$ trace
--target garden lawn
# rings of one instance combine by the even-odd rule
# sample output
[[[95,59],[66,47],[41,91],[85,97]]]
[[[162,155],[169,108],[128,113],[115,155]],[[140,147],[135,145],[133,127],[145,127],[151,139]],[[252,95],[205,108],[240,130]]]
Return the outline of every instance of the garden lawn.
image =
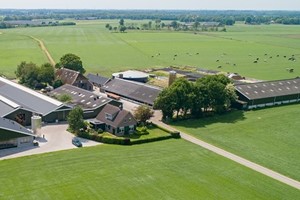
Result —
[[[296,105],[291,105],[244,112],[240,111],[236,111],[219,116],[196,120],[187,120],[172,124],[176,128],[214,145],[276,171],[299,181],[300,181],[300,131],[300,104]]]
[[[9,44],[18,44],[18,37],[33,36],[43,41],[54,59],[57,63],[60,57],[67,53],[74,53],[81,57],[88,73],[97,73],[108,76],[117,71],[129,69],[144,69],[156,67],[181,66],[194,66],[207,69],[220,70],[226,72],[235,72],[239,73],[243,76],[266,80],[289,78],[293,78],[300,75],[300,42],[299,38],[300,26],[270,25],[264,25],[254,26],[237,24],[231,27],[227,27],[227,32],[206,32],[195,34],[191,32],[159,31],[129,31],[126,33],[112,33],[105,29],[105,23],[116,25],[118,21],[92,21],[84,22],[80,20],[76,26],[43,27],[33,28],[19,28],[0,31],[4,32],[0,37],[0,60],[6,59],[6,63],[0,62],[0,69],[6,69],[5,73],[12,74],[16,67],[16,63],[20,63],[23,60],[37,62],[46,61],[44,55],[38,51],[38,44],[27,39],[31,46],[27,44],[25,45],[30,51],[22,53],[19,49],[21,46]],[[137,21],[125,20],[125,23],[133,23],[140,24],[142,21]],[[287,60],[293,55],[297,58],[295,62]],[[295,73],[290,73],[285,69],[293,68]],[[13,56],[15,49],[19,56]],[[258,63],[253,62],[259,57]]]
[[[229,199],[300,199],[300,191],[274,180],[203,149],[198,146],[182,140],[168,140],[166,141],[133,146],[122,146],[104,145],[88,148],[83,148],[14,159],[0,161],[1,172],[0,177],[1,184],[0,191],[0,199],[88,199]]]

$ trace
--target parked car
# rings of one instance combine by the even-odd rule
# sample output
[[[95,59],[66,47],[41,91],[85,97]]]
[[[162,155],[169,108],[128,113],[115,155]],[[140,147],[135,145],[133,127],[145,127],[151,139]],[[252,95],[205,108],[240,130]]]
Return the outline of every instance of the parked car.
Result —
[[[72,140],[72,144],[78,147],[82,147],[82,144],[78,138],[73,138]]]

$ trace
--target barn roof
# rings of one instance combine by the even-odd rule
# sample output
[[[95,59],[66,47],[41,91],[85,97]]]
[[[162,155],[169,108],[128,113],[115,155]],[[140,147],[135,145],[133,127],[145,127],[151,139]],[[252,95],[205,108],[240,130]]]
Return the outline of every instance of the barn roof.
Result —
[[[116,79],[112,79],[105,84],[102,88],[106,91],[112,93],[140,102],[150,104],[148,105],[153,105],[156,98],[161,91],[161,89],[145,84],[129,81],[121,79],[115,78]]]
[[[0,77],[0,116],[4,116],[10,112],[15,109],[22,108],[35,112],[39,114],[46,115],[55,110],[63,106],[63,103],[56,100],[26,87],[11,81],[4,78]]]
[[[88,78],[90,82],[95,83],[99,85],[104,85],[109,79],[109,78],[101,76],[97,74],[98,75],[92,74],[88,74],[87,77]]]
[[[106,104],[112,100],[108,98],[94,94],[94,93],[77,87],[67,84],[66,84],[48,93],[51,96],[57,96],[61,95],[66,94],[72,97],[71,103],[80,106],[84,109],[95,109]]]
[[[11,120],[0,117],[0,141],[1,141],[13,138],[25,136],[34,136],[31,131],[30,131],[16,122],[15,122]],[[3,132],[4,131],[6,132]]]
[[[78,76],[82,75],[77,71],[71,70],[66,68],[62,68],[58,70],[57,69],[56,76],[65,84],[71,84],[71,85],[77,80]]]
[[[262,82],[254,83],[240,84],[235,86],[236,90],[245,97],[250,100],[256,99],[260,99],[279,96],[283,96],[296,94],[300,94],[300,78],[297,78],[293,79],[281,80]]]

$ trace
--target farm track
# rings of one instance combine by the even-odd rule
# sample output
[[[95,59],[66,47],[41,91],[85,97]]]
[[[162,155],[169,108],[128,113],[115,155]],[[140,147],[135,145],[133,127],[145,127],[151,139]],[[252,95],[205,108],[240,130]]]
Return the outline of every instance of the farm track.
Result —
[[[27,36],[37,42],[41,50],[43,51],[51,65],[54,66],[55,66],[56,63],[48,50],[42,40],[39,39],[32,36]]]
[[[200,146],[219,155],[231,160],[242,165],[267,176],[281,182],[286,184],[299,190],[300,190],[300,182],[291,178],[290,178],[272,170],[257,164],[241,157],[210,144],[194,137],[188,134],[178,130],[166,124],[159,120],[162,116],[159,114],[155,113],[154,117],[150,120],[154,123],[167,129],[171,131],[176,131],[180,132],[181,136],[181,138],[185,140]]]

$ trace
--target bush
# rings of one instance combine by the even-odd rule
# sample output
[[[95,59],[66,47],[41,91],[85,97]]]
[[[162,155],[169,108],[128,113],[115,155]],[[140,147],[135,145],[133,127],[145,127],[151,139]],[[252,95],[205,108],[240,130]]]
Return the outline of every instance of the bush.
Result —
[[[100,127],[97,131],[99,135],[100,134],[104,132]]]

